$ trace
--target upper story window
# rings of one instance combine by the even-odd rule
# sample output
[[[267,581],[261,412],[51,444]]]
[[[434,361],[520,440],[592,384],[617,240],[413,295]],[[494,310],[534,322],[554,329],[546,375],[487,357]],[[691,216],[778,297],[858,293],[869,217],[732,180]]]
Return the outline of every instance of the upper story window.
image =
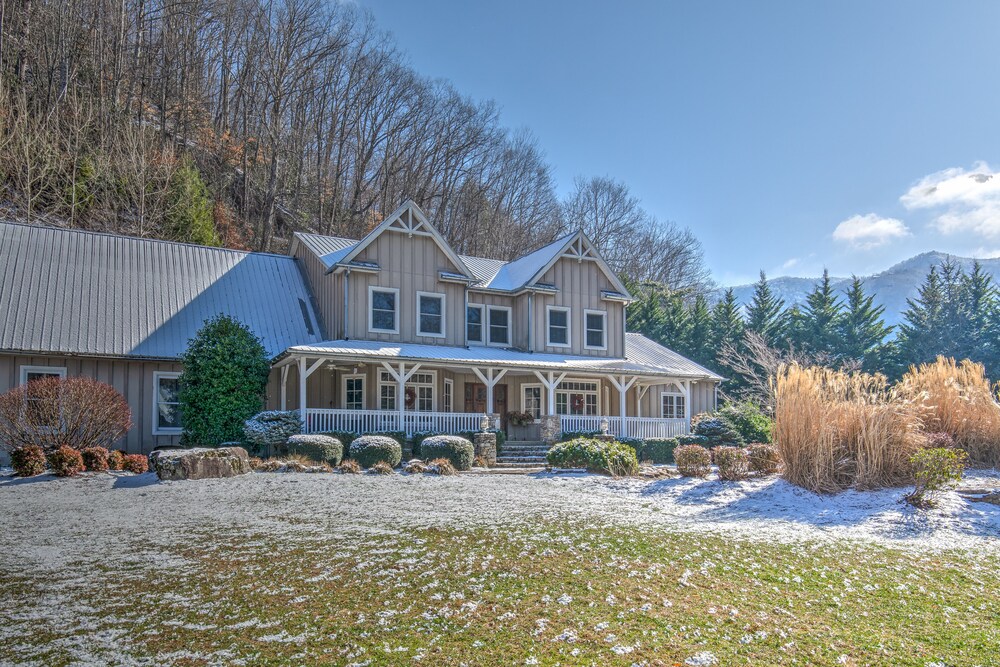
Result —
[[[386,288],[369,286],[369,317],[368,328],[370,333],[399,333],[398,319],[399,303],[399,290],[394,288]]]
[[[570,309],[568,308],[553,306],[548,306],[546,310],[547,328],[547,346],[556,347],[570,347]]]
[[[153,435],[162,434],[166,435],[180,433],[182,429],[179,395],[180,383],[180,372],[154,372],[154,376]]]
[[[584,347],[588,349],[607,350],[606,332],[607,324],[607,311],[585,310],[584,315],[584,322],[585,332]]]
[[[445,337],[444,321],[445,313],[445,294],[431,293],[417,291],[417,334],[421,336],[440,337]]]
[[[488,306],[487,308],[489,345],[500,346],[509,346],[511,340],[510,329],[512,309],[510,307],[498,306]]]
[[[484,334],[484,306],[471,304],[467,306],[466,321],[467,332],[466,337],[468,343],[476,343],[481,344],[485,343]]]

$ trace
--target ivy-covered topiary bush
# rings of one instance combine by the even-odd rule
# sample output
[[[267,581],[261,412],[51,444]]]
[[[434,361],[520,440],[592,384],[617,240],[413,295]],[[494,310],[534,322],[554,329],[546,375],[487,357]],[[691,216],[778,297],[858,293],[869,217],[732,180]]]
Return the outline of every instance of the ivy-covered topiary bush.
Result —
[[[26,445],[15,449],[10,452],[11,464],[16,474],[21,477],[26,477],[38,475],[45,472],[47,463],[45,454],[42,448],[36,445]]]
[[[383,462],[394,468],[400,463],[402,456],[402,449],[400,443],[393,438],[381,435],[367,435],[354,439],[349,448],[350,457],[364,468],[370,468],[379,462]]]
[[[84,465],[87,471],[96,472],[101,472],[109,470],[109,453],[107,449],[103,447],[88,447],[81,450],[80,451]]]
[[[642,451],[641,460],[646,461],[650,461],[655,464],[666,464],[675,462],[673,452],[679,445],[677,438],[651,438],[644,441]]]
[[[699,445],[681,445],[674,450],[674,456],[678,470],[682,476],[689,477],[704,477],[708,475],[711,469],[711,455],[708,449]]]
[[[727,421],[719,417],[709,417],[700,420],[694,428],[694,434],[707,438],[709,443],[714,446],[726,445],[737,446],[744,444],[743,438],[735,428]]]
[[[302,456],[317,462],[323,462],[335,467],[341,464],[344,449],[341,442],[333,437],[316,434],[298,434],[288,438],[286,448],[290,456]]]
[[[268,447],[272,447],[278,454],[283,456],[287,454],[285,447],[290,437],[301,433],[303,424],[298,411],[263,411],[244,421],[243,436],[254,453],[263,453]]]
[[[468,440],[459,436],[438,435],[424,439],[421,446],[421,451],[424,458],[429,460],[442,458],[447,459],[456,470],[463,471],[470,470],[474,459],[474,448],[472,443]]]
[[[47,454],[47,461],[54,474],[59,477],[67,477],[74,476],[85,470],[85,468],[82,457],[79,451],[67,446],[63,446]]]
[[[223,442],[242,440],[245,422],[260,411],[264,401],[270,368],[269,355],[258,337],[244,325],[231,317],[220,315],[207,321],[190,341],[182,358],[183,370],[180,380],[179,401],[183,428],[182,443],[188,446],[218,446]]]
[[[738,481],[746,479],[750,472],[750,467],[748,455],[745,449],[739,447],[721,446],[712,450],[712,456],[718,468],[720,480],[729,481]]]
[[[635,451],[631,446],[614,441],[610,442],[587,438],[579,438],[568,442],[558,443],[550,449],[547,455],[548,463],[555,467],[585,468],[589,471],[609,474],[613,476],[624,476],[635,475],[638,471],[638,462]]]

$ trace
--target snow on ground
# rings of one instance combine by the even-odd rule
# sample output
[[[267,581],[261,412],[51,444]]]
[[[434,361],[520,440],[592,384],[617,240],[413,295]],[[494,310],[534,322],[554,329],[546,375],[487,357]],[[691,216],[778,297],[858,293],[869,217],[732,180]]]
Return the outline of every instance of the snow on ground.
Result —
[[[4,540],[0,540],[0,564],[57,568],[62,564],[97,557],[125,562],[140,558],[168,567],[181,564],[166,556],[157,547],[183,537],[220,528],[272,535],[286,533],[323,535],[389,533],[416,527],[462,527],[528,524],[539,518],[725,534],[750,540],[827,542],[853,540],[924,550],[967,549],[1000,552],[1000,506],[965,501],[954,492],[943,493],[937,508],[921,512],[900,502],[906,488],[821,496],[796,488],[778,478],[723,483],[715,479],[615,479],[594,475],[541,474],[532,476],[467,474],[451,477],[416,475],[374,476],[369,475],[256,473],[230,479],[159,483],[152,473],[136,476],[100,472],[70,479],[0,477],[0,516],[4,516]],[[1000,474],[994,471],[971,471],[963,485],[1000,489]]]

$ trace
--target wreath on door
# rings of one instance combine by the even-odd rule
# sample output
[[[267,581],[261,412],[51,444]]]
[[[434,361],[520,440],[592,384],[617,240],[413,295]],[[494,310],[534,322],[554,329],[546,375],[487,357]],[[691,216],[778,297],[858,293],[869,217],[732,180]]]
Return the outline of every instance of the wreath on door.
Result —
[[[584,399],[583,395],[577,394],[571,396],[571,408],[573,412],[579,414],[583,412],[584,404]]]
[[[407,408],[413,408],[415,404],[416,396],[416,390],[412,387],[407,387],[404,392],[405,400],[405,404]]]

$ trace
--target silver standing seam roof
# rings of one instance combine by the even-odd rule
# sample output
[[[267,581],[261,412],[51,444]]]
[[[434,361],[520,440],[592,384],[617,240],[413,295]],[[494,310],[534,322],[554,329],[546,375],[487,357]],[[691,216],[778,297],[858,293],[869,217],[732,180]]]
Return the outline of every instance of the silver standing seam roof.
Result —
[[[255,253],[91,232],[0,222],[0,351],[160,359],[177,359],[205,320],[222,313],[242,322],[259,336],[273,358],[291,346],[322,341],[323,335],[305,280],[294,258],[282,255]]]

